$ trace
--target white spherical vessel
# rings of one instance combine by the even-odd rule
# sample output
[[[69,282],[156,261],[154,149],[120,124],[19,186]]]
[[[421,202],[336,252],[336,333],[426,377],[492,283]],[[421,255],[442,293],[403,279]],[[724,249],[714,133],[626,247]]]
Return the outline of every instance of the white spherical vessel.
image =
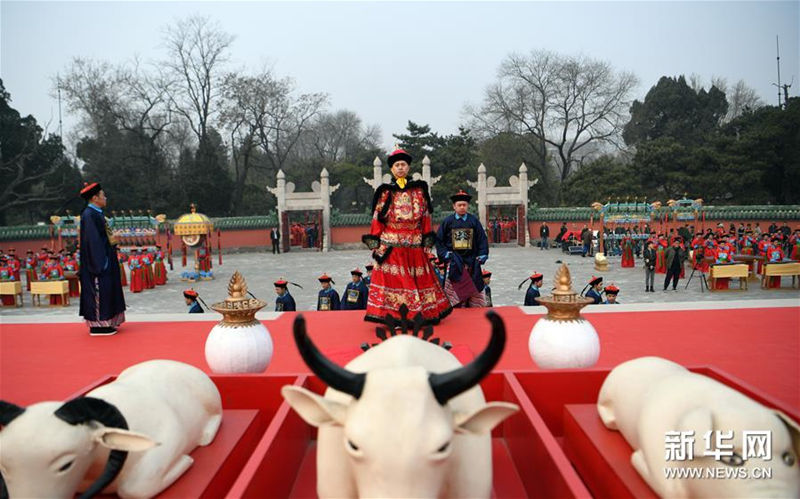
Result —
[[[594,366],[599,358],[600,346],[598,334],[590,322],[580,315],[580,309],[593,300],[580,297],[572,290],[568,267],[564,263],[555,275],[555,289],[552,296],[536,299],[548,309],[548,314],[537,321],[532,330],[529,339],[529,352],[535,364],[543,369],[584,368]]]
[[[273,354],[273,343],[267,328],[255,318],[255,313],[267,304],[260,300],[247,298],[247,287],[243,277],[236,270],[228,286],[229,296],[224,302],[214,304],[211,308],[223,314],[223,320],[212,328],[205,345],[205,355],[207,363],[214,373],[262,373],[267,369]]]
[[[582,317],[574,320],[551,320],[545,316],[538,320],[531,332],[529,339],[529,352],[536,365],[543,369],[576,368],[582,368],[594,366],[598,359],[600,351],[599,337],[596,331],[589,321]]]
[[[256,319],[253,323],[244,325],[232,324],[218,324],[211,330],[205,345],[205,355],[207,363],[214,373],[261,373],[265,371],[271,360],[273,353],[273,345],[270,334],[265,326]]]

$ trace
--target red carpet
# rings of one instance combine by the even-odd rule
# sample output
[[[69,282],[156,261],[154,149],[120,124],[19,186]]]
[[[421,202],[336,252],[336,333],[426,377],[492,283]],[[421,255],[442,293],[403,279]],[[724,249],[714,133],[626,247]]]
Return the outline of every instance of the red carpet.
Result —
[[[710,365],[729,373],[795,408],[800,408],[800,308],[770,308],[764,309],[638,312],[586,314],[600,334],[601,354],[597,367],[611,367],[625,360],[646,355],[658,355],[691,366]],[[83,324],[45,324],[3,325],[0,334],[0,398],[22,405],[44,400],[64,399],[102,376],[118,373],[131,364],[154,358],[167,358],[187,362],[208,371],[204,356],[205,338],[216,320],[215,314],[209,316],[210,322],[125,323],[117,335],[110,337],[89,337]],[[306,312],[309,333],[320,348],[335,361],[343,363],[360,353],[359,345],[365,341],[376,342],[374,325],[362,321],[362,312]],[[498,370],[536,370],[528,352],[529,333],[538,316],[525,315],[515,306],[494,309],[504,318],[509,334],[507,347]],[[482,310],[457,310],[435,329],[435,336],[478,353],[488,341],[489,327]],[[308,372],[295,350],[291,335],[294,313],[286,313],[278,321],[264,321],[271,332],[276,351],[267,374],[291,374]]]

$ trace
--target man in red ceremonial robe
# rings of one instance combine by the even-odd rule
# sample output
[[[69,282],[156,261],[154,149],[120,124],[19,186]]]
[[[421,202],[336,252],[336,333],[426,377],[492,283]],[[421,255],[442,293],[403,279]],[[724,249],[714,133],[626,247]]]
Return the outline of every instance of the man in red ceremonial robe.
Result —
[[[764,233],[762,236],[757,246],[757,255],[759,258],[757,261],[757,274],[763,274],[763,267],[766,256],[766,250],[771,246],[769,234]]]
[[[0,254],[0,282],[8,282],[15,281],[13,271],[9,263],[7,256]],[[16,306],[16,295],[1,295],[0,298],[2,301],[3,306]]]
[[[634,255],[634,243],[632,239],[630,230],[627,230],[621,242],[622,252],[621,267],[626,268],[632,268],[635,266]]]
[[[139,259],[143,274],[143,283],[144,289],[151,289],[155,288],[153,271],[152,264],[153,260],[149,250],[145,251],[140,249],[137,250],[141,253]]]
[[[140,293],[144,288],[144,277],[140,259],[141,257],[137,249],[136,252],[131,255],[128,260],[128,264],[130,272],[130,289],[132,293]]]
[[[27,255],[25,259],[25,265],[26,281],[27,291],[30,291],[31,287],[31,282],[35,281],[37,277],[37,260],[32,250],[27,250]]]
[[[714,249],[712,255],[713,255],[715,264],[728,264],[733,263],[733,250],[731,245],[723,239]],[[729,288],[730,278],[719,278],[715,280],[715,289],[720,290],[724,290]]]
[[[372,273],[365,320],[382,323],[387,316],[400,318],[399,309],[404,305],[408,307],[410,318],[420,314],[426,324],[436,324],[453,310],[425,253],[425,248],[432,248],[437,238],[431,227],[432,208],[427,182],[407,179],[412,158],[405,150],[397,149],[387,159],[394,178],[391,183],[381,185],[375,192],[372,204],[373,215],[370,233],[363,236],[362,240],[373,253],[373,257],[377,263]]]
[[[154,262],[153,261],[154,283],[157,285],[165,285],[167,281],[167,271],[164,262],[164,254],[159,245],[156,245],[156,250],[153,256]]]
[[[658,241],[656,248],[656,267],[655,272],[658,274],[666,274],[667,269],[666,266],[665,254],[667,246],[668,246],[667,241],[663,234],[659,234]]]
[[[127,276],[125,270],[124,265],[128,260],[128,255],[120,251],[118,254],[118,259],[120,270],[121,286],[126,287],[128,284]]]
[[[60,281],[64,280],[64,272],[62,267],[59,262],[58,258],[54,255],[51,255],[47,260],[43,269],[43,273],[45,277],[45,280],[52,281]],[[58,295],[50,295],[50,305],[59,305],[63,304],[62,296]]]
[[[791,259],[796,261],[800,260],[800,227],[799,229],[795,229],[794,233],[789,239],[791,251],[790,256]]]
[[[773,242],[770,246],[766,248],[766,262],[771,263],[775,263],[783,261],[785,257],[785,255],[779,243],[779,238],[774,237]],[[768,283],[768,287],[773,289],[781,287],[781,276],[770,276]]]
[[[79,270],[79,265],[77,260],[74,256],[74,254],[65,254],[61,264],[65,274],[68,273],[77,275]],[[80,288],[78,279],[68,279],[69,285],[69,297],[80,297]]]

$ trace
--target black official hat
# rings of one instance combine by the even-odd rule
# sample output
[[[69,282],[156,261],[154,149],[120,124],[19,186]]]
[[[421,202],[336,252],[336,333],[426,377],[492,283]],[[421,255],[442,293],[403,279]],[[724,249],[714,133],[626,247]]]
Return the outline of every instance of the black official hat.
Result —
[[[388,157],[387,162],[389,167],[391,168],[393,164],[397,161],[402,160],[410,165],[413,159],[409,153],[402,149],[395,149]]]
[[[472,198],[473,197],[462,189],[460,189],[457,193],[451,196],[450,198],[453,203],[460,201],[464,201],[469,202]]]
[[[603,277],[601,275],[600,277],[592,276],[592,278],[589,282],[589,285],[594,286],[599,283],[603,281]]]
[[[80,196],[84,199],[88,201],[89,200],[102,189],[102,188],[98,182],[92,183],[84,183],[84,187],[80,192]]]

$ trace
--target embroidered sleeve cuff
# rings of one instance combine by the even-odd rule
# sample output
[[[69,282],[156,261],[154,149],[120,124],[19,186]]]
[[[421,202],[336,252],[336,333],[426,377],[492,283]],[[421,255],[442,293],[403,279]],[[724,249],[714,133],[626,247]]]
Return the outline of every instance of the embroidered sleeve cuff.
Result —
[[[369,249],[373,250],[377,249],[380,245],[380,241],[379,237],[370,234],[366,234],[362,236],[362,241]]]
[[[422,245],[425,247],[430,248],[434,246],[436,241],[436,233],[434,232],[429,232],[422,235]]]
[[[387,259],[393,248],[391,247],[383,247],[383,251],[375,250],[371,253],[374,259],[378,264],[381,264]]]

